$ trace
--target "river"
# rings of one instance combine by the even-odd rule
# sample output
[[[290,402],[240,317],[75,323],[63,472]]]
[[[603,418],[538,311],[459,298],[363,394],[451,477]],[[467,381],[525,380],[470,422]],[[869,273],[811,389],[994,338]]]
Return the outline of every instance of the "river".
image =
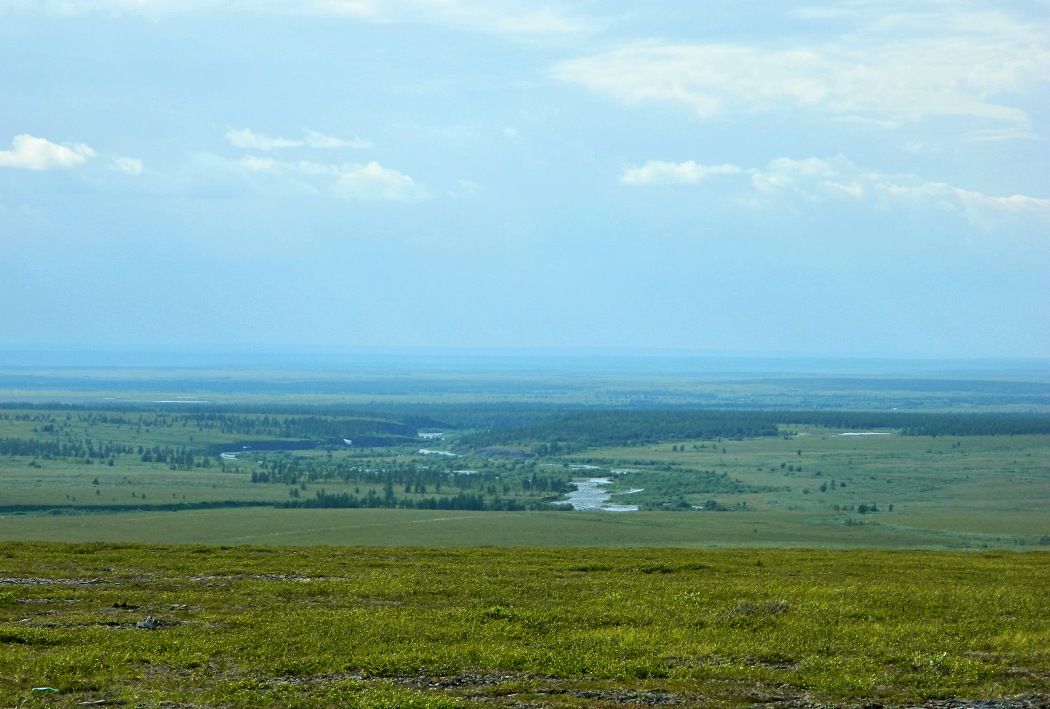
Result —
[[[612,495],[603,488],[612,482],[607,478],[589,478],[572,481],[577,487],[576,491],[569,493],[565,502],[571,505],[575,511],[631,512],[638,511],[638,505],[627,505],[609,504]],[[633,490],[630,492],[638,492],[641,490]]]

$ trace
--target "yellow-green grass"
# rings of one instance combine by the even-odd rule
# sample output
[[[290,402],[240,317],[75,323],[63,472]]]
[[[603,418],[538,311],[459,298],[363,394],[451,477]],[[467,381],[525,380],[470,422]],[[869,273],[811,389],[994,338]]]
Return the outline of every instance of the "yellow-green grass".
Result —
[[[70,706],[100,700],[138,706],[612,706],[673,701],[681,705],[742,706],[762,704],[909,705],[936,698],[995,699],[1047,694],[1050,664],[1050,554],[889,552],[516,549],[407,549],[9,544],[0,547],[0,706]],[[148,615],[160,626],[150,631],[135,626]],[[33,687],[53,687],[58,694],[33,693]]]

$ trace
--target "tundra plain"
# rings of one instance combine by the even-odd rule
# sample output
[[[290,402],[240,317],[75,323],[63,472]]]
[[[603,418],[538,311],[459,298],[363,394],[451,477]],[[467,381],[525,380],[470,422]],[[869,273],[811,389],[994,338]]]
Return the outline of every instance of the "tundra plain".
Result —
[[[677,706],[746,707],[981,706],[1032,709],[1050,704],[1050,525],[1050,428],[1041,381],[822,379],[693,382],[547,379],[444,378],[411,401],[404,375],[368,377],[367,392],[339,392],[338,381],[275,393],[214,373],[188,383],[182,376],[111,371],[97,377],[45,374],[34,389],[9,390],[0,418],[0,703],[7,706],[130,705],[148,707],[330,706],[335,707],[572,707]],[[604,478],[611,504],[638,507],[638,512],[575,512],[564,503],[578,481]]]

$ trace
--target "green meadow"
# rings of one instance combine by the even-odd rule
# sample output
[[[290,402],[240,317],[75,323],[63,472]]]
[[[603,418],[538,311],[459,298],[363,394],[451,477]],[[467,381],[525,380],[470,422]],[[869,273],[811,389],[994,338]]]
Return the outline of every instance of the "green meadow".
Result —
[[[1015,702],[1046,702],[1050,663],[1050,554],[917,552],[624,549],[452,549],[329,547],[4,543],[0,548],[0,704],[6,706],[76,706],[83,702],[170,707],[332,706],[383,707],[830,706],[914,705],[944,698],[1011,698]]]

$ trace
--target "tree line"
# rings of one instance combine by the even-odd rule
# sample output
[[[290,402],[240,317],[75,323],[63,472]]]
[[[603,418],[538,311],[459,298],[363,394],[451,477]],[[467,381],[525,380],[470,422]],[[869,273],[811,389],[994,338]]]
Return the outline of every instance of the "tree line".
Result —
[[[509,511],[554,510],[562,508],[540,500],[532,499],[523,500],[496,496],[488,497],[482,494],[460,493],[454,496],[432,496],[427,498],[415,499],[397,495],[388,488],[382,495],[370,489],[366,494],[358,495],[344,492],[333,494],[328,493],[324,490],[318,490],[313,498],[291,500],[277,506],[285,508],[374,508],[440,510],[485,511]]]
[[[782,435],[782,425],[809,425],[848,430],[893,429],[907,436],[1027,435],[1050,433],[1050,416],[1041,414],[964,414],[942,413],[834,411],[695,410],[652,410],[608,409],[557,412],[521,427],[481,431],[461,437],[460,444],[474,449],[496,445],[531,447],[532,452],[539,455],[557,455],[600,446],[642,446],[664,441],[689,440],[738,439]]]

